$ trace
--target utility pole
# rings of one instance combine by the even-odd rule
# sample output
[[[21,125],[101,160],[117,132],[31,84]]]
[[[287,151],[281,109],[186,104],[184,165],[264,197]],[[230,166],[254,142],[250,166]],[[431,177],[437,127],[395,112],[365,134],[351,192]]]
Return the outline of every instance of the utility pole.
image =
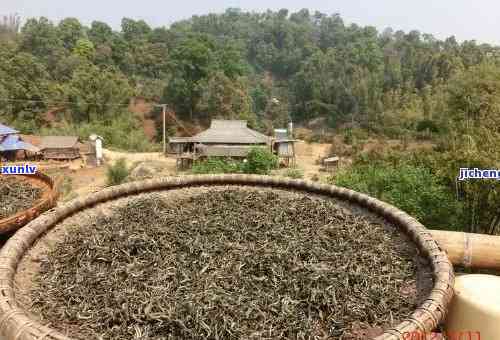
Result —
[[[165,157],[166,153],[166,118],[167,104],[161,104],[157,105],[154,106],[158,107],[161,107],[163,112],[163,154]]]

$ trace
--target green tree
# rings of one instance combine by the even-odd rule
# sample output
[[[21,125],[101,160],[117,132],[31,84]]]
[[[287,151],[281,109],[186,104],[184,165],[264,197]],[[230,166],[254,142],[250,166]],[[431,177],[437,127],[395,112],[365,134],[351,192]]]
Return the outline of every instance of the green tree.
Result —
[[[269,149],[262,147],[253,147],[247,156],[247,161],[248,162],[244,163],[243,170],[245,173],[252,174],[268,175],[274,169],[278,167],[278,159]]]
[[[28,19],[24,26],[22,27],[21,48],[24,52],[29,53],[46,61],[60,49],[63,48],[63,43],[59,37],[57,29],[50,20],[44,17],[37,19]]]
[[[410,165],[404,165],[392,166],[388,164],[372,164],[370,165],[362,165],[342,172],[330,180],[337,185],[370,195],[392,204],[420,220],[425,225],[430,228],[441,229],[455,229],[461,226],[460,216],[462,215],[462,207],[455,199],[451,191],[435,176],[426,167],[417,167]]]
[[[50,77],[44,66],[32,55],[24,52],[8,56],[3,56],[0,61],[0,84],[4,98],[11,100],[6,103],[6,107],[11,119],[31,119],[40,123],[40,118],[39,113],[46,110],[48,101],[51,95],[49,78]]]
[[[84,58],[88,60],[93,60],[94,57],[96,52],[93,44],[90,40],[86,39],[79,39],[76,43],[74,49],[74,53],[78,56]]]
[[[93,43],[95,45],[107,45],[111,44],[111,41],[113,36],[113,32],[111,27],[107,24],[103,22],[97,21],[93,21],[90,28],[87,33],[88,37]]]
[[[62,42],[63,46],[66,50],[71,51],[76,47],[78,41],[85,38],[84,28],[82,24],[80,23],[78,19],[74,18],[66,18],[61,21],[57,27],[58,34],[59,38]]]
[[[124,37],[127,41],[132,41],[146,39],[148,38],[152,31],[149,25],[145,21],[141,20],[137,21],[129,18],[123,18],[121,24],[122,30]]]
[[[256,118],[252,111],[252,105],[247,82],[242,78],[234,80],[228,77],[222,72],[215,72],[208,80],[201,85],[202,91],[202,96],[198,105],[198,112],[203,113],[206,118],[210,118],[237,119],[250,121],[250,124],[255,123]]]
[[[187,113],[190,119],[193,119],[196,108],[202,96],[202,81],[208,78],[211,73],[216,67],[216,56],[214,52],[215,47],[213,41],[204,36],[190,36],[178,44],[178,46],[171,54],[171,71],[173,76],[167,89],[166,96],[168,100],[176,109],[179,113]]]
[[[117,116],[129,102],[132,95],[133,91],[126,78],[120,72],[110,69],[101,69],[91,64],[84,64],[75,71],[68,85],[68,98],[71,103],[71,109],[77,121],[85,120],[89,122],[97,120],[105,122],[117,118]]]
[[[450,184],[454,184],[459,169],[464,167],[485,169],[500,168],[500,152],[497,146],[500,137],[500,68],[492,63],[486,62],[476,66],[472,67],[467,71],[456,76],[449,86],[449,109],[450,115],[453,119],[450,129],[451,133],[443,139],[443,151],[436,161],[436,167],[440,168],[443,176],[449,180]],[[497,208],[500,203],[500,184],[496,181],[469,181],[458,184],[459,194],[466,205],[468,213],[467,220],[469,229],[474,232],[500,233],[500,215]]]

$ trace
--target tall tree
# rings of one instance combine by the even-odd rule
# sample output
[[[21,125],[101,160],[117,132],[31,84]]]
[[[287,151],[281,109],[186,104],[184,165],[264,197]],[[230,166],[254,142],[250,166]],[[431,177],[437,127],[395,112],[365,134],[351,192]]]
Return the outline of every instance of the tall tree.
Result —
[[[171,53],[171,64],[173,76],[166,93],[166,97],[176,108],[180,112],[188,113],[190,118],[193,119],[195,111],[202,94],[200,85],[203,80],[208,78],[209,74],[216,68],[216,56],[214,50],[215,46],[213,41],[205,36],[199,35],[191,36],[182,41],[175,50]]]
[[[133,94],[133,91],[126,78],[117,71],[110,69],[101,69],[91,64],[87,63],[78,68],[74,73],[72,78],[68,84],[68,98],[71,103],[71,108],[77,120],[90,122],[95,120],[102,121],[111,121],[116,113],[122,111],[128,104]]]
[[[61,21],[57,27],[58,34],[61,41],[63,45],[66,50],[71,51],[75,48],[78,41],[85,38],[84,26],[80,23],[78,19],[74,18],[66,18]]]

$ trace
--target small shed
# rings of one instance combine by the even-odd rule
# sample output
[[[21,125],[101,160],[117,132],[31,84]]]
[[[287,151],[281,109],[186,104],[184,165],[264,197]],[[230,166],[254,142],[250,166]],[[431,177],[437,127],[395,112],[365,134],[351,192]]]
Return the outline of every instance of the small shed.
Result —
[[[298,141],[290,137],[289,133],[287,129],[275,129],[275,138],[273,144],[273,150],[276,155],[288,166],[295,166],[296,159],[295,144]]]
[[[27,142],[20,136],[18,131],[2,124],[0,124],[0,153],[2,157],[8,160],[14,160],[25,159],[29,156],[35,155],[40,151],[37,147]]]
[[[22,159],[27,159],[30,155],[35,155],[39,152],[38,148],[32,145],[21,140],[20,136],[12,134],[5,137],[0,144],[0,153],[3,159],[14,161]]]
[[[326,171],[331,172],[332,172],[339,167],[340,159],[339,157],[335,156],[334,157],[330,157],[323,160],[323,163]]]
[[[180,155],[184,153],[192,152],[192,141],[191,137],[173,137],[169,138],[169,147],[167,151],[171,154]]]
[[[3,137],[10,135],[18,134],[19,132],[16,130],[0,123],[0,142],[2,141]]]
[[[75,159],[80,158],[79,146],[79,142],[78,137],[74,136],[46,136],[42,137],[40,149],[45,159],[66,160],[71,160]]]

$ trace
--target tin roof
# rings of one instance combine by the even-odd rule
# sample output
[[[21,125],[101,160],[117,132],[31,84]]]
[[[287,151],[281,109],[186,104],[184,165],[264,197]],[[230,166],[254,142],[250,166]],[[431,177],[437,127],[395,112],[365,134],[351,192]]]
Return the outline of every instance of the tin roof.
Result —
[[[340,161],[340,158],[338,157],[332,157],[324,159],[324,162],[327,163],[332,163]]]
[[[275,143],[279,144],[280,143],[291,143],[298,142],[298,140],[292,138],[289,134],[287,129],[276,129],[274,130],[275,138]]]
[[[269,137],[247,127],[247,122],[240,120],[213,120],[210,128],[190,138],[192,142],[206,144],[267,144],[269,141]]]
[[[284,139],[289,139],[288,131],[285,129],[276,129],[274,130],[275,134],[275,138],[279,140]]]
[[[192,137],[173,137],[169,138],[169,143],[188,143],[192,141]]]
[[[40,150],[49,149],[72,148],[77,148],[78,138],[79,137],[71,136],[44,136],[41,140]]]
[[[14,134],[20,133],[18,131],[14,129],[4,125],[0,123],[0,136]]]
[[[32,152],[39,152],[40,150],[36,147],[32,145],[21,140],[19,136],[17,135],[11,134],[13,135],[8,135],[2,142],[0,145],[0,151],[13,151],[24,150]]]
[[[40,146],[42,137],[35,135],[28,135],[20,134],[21,140],[38,147]]]

